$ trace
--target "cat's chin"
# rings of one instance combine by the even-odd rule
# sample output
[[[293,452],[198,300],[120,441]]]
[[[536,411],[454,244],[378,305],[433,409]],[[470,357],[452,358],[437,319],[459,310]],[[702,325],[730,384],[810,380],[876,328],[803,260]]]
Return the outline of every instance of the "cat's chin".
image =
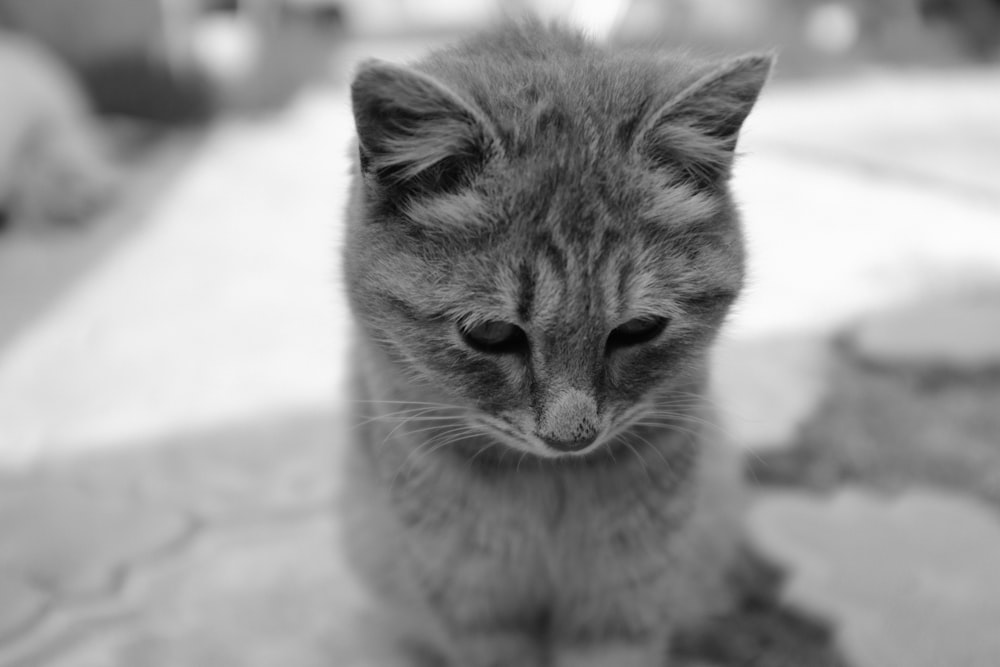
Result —
[[[497,441],[496,449],[504,451],[515,460],[532,458],[541,461],[575,460],[580,461],[599,455],[607,456],[610,443],[600,438],[593,443],[579,450],[563,451],[550,447],[537,438],[526,436],[520,436],[493,428],[488,428],[488,436]]]
[[[543,444],[530,442],[527,438],[523,438],[516,436],[494,429],[490,429],[489,436],[496,440],[500,448],[508,450],[513,454],[517,456],[531,456],[541,459],[558,458],[560,453],[555,451],[547,451]]]
[[[605,441],[597,442],[580,451],[574,452],[558,452],[541,446],[535,447],[526,442],[507,444],[507,439],[501,442],[499,438],[493,438],[493,445],[487,448],[467,449],[460,455],[464,465],[483,474],[527,474],[554,470],[585,469],[629,466],[633,460],[627,447],[616,441]]]

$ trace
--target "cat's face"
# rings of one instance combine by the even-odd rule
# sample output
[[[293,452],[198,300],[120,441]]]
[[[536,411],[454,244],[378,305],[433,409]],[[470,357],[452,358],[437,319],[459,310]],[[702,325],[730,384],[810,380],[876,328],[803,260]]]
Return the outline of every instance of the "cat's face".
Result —
[[[401,376],[465,409],[465,420],[513,448],[546,457],[586,454],[611,441],[632,422],[662,420],[691,402],[703,365],[703,355],[743,282],[743,248],[738,222],[725,186],[736,133],[766,75],[768,62],[743,60],[697,80],[689,90],[651,109],[602,118],[569,108],[558,96],[534,95],[517,114],[489,116],[428,76],[388,65],[371,64],[360,72],[353,90],[360,137],[362,177],[357,184],[346,262],[354,310],[368,334],[386,351]],[[711,103],[717,130],[698,127]]]

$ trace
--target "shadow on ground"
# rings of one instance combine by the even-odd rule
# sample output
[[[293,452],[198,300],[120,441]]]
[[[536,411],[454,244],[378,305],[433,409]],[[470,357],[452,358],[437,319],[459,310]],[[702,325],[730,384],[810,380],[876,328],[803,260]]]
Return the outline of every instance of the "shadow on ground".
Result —
[[[922,484],[976,497],[1000,509],[1000,356],[1000,310],[1000,285],[946,298],[933,298],[907,306],[900,314],[884,313],[831,341],[833,356],[825,399],[796,434],[796,446],[749,460],[751,477],[764,486],[793,486],[828,492],[843,483],[857,483],[896,493]],[[866,327],[873,331],[876,326],[896,339],[865,343]],[[961,315],[974,305],[974,322]]]
[[[7,545],[0,558],[0,665],[228,665],[328,665],[329,656],[347,652],[345,612],[357,597],[334,555],[331,497],[336,442],[336,414],[318,412],[265,418],[215,431],[170,436],[151,443],[132,443],[0,478],[0,524]]]

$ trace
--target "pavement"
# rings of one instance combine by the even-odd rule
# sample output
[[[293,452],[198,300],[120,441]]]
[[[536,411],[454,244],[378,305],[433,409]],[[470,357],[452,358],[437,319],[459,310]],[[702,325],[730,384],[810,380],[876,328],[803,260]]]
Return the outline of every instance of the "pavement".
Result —
[[[342,85],[308,89],[279,114],[225,121],[191,146],[160,186],[154,205],[135,210],[127,232],[118,233],[59,285],[0,342],[0,667],[101,667],[367,665],[358,637],[365,599],[337,555],[336,517],[331,511],[341,441],[347,327],[337,261],[352,126]],[[1000,71],[872,73],[846,80],[778,85],[768,92],[746,130],[735,185],[752,251],[751,282],[716,354],[716,387],[727,433],[754,458],[792,447],[834,389],[843,334],[894,309],[950,293],[992,289],[1000,279]],[[837,647],[854,667],[944,667],[997,665],[1000,585],[993,566],[1000,558],[1000,508],[958,488],[913,485],[892,496],[862,485],[843,484],[827,494],[762,487],[750,514],[751,542],[788,569],[786,600],[832,626]],[[72,240],[0,239],[0,257],[46,273],[46,247]],[[940,357],[933,343],[911,345],[910,366]],[[1000,351],[987,345],[976,369],[1000,362]],[[894,335],[909,341],[914,326],[898,326]],[[1000,448],[1000,433],[986,434]]]

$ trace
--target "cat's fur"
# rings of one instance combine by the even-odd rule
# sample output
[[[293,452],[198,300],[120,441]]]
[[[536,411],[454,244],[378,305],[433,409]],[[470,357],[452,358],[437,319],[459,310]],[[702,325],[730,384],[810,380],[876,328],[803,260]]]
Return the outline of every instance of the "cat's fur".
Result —
[[[114,193],[118,174],[98,137],[86,98],[65,66],[38,44],[25,37],[0,29],[0,211],[18,226],[33,227],[47,223],[78,223],[92,215],[108,202]]]
[[[360,153],[351,194],[345,264],[350,300],[358,330],[353,359],[357,399],[344,513],[348,551],[366,582],[411,624],[405,630],[440,652],[456,667],[652,667],[665,662],[671,630],[718,607],[724,597],[721,576],[738,536],[738,476],[733,452],[718,441],[704,397],[707,350],[743,280],[741,227],[726,185],[738,132],[770,70],[770,56],[750,56],[719,64],[663,55],[610,52],[569,31],[529,23],[488,32],[408,68],[374,61],[361,65],[351,89]],[[514,322],[527,334],[521,352],[498,354],[470,348],[460,332],[490,321]],[[610,332],[627,320],[669,316],[669,326],[654,341],[621,349],[606,348]],[[545,443],[598,440],[578,453],[565,453]]]

